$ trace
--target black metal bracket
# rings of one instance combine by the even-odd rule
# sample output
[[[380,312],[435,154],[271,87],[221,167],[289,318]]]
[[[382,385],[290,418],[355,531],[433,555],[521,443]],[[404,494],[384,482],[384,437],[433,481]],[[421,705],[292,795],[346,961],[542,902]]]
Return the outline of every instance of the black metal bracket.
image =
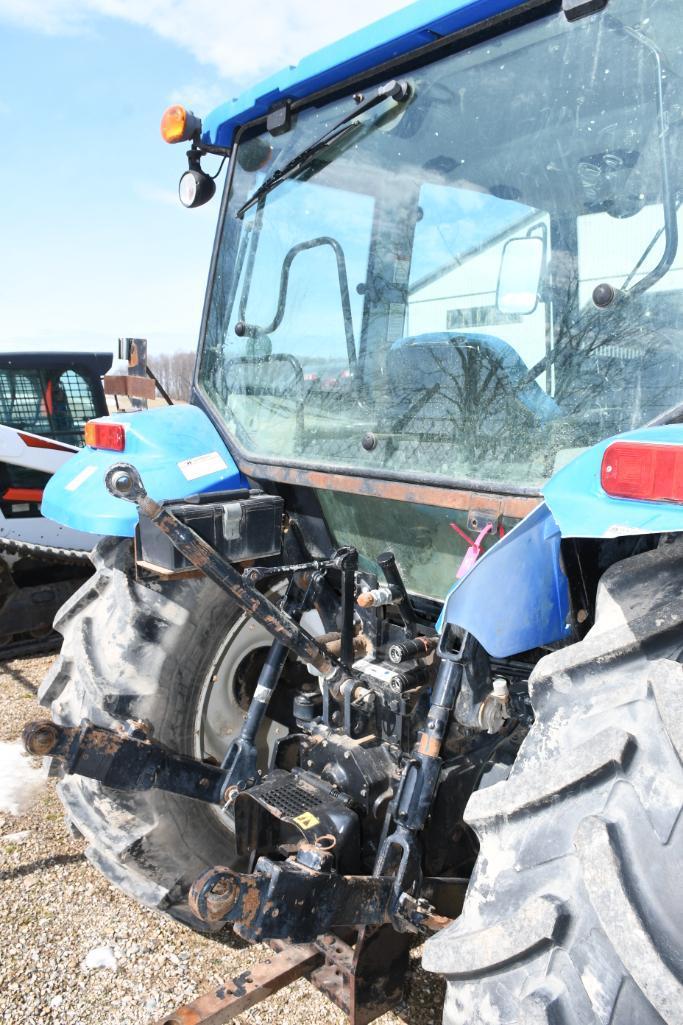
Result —
[[[285,938],[297,942],[310,941],[322,932],[345,927],[392,925],[401,932],[432,931],[443,927],[451,921],[435,914],[434,909],[426,900],[401,893],[397,900],[394,877],[388,875],[380,876],[343,875],[329,870],[330,854],[327,848],[310,843],[301,843],[296,856],[283,861],[274,861],[266,857],[258,858],[254,873],[241,873],[218,865],[204,872],[192,885],[189,898],[190,908],[199,920],[209,923],[230,922],[238,934],[250,942]],[[287,912],[297,908],[296,916]]]
[[[237,934],[254,943],[263,939],[289,939],[297,942],[310,940],[334,927],[364,924],[378,925],[390,922],[390,908],[393,879],[364,876],[344,876],[334,872],[318,871],[291,859],[280,863],[261,856],[257,862],[254,873],[239,873],[221,865],[210,869],[196,880],[190,891],[190,908],[200,921],[232,923]],[[292,908],[298,909],[295,915],[284,911]]]
[[[609,0],[563,0],[562,9],[568,21],[575,21],[600,11],[607,7]]]
[[[143,724],[131,724],[131,733],[127,734],[94,725],[85,719],[79,727],[68,727],[49,721],[30,722],[24,727],[23,739],[27,752],[36,756],[49,756],[60,760],[67,774],[75,774],[96,780],[113,789],[128,791],[159,789],[212,804],[222,804],[227,775],[220,767],[172,752],[159,743],[146,737]]]

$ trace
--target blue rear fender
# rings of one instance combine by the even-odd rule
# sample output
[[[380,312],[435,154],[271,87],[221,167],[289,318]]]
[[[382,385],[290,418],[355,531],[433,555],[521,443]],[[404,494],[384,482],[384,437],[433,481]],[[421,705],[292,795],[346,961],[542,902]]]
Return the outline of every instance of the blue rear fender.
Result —
[[[560,544],[562,538],[610,538],[635,534],[683,532],[683,505],[673,502],[645,501],[611,497],[601,487],[601,467],[605,451],[617,438],[611,437],[586,450],[554,475],[543,490],[544,501],[478,561],[468,575],[456,583],[447,596],[438,625],[440,631],[447,623],[469,631],[493,657],[504,658],[538,647],[566,640],[572,634],[569,622],[570,603],[568,582],[562,567]],[[618,436],[618,440],[648,444],[683,445],[683,425],[677,424],[636,430]]]
[[[240,489],[248,486],[248,482],[238,469],[230,453],[206,414],[194,405],[175,405],[102,417],[98,421],[125,425],[125,449],[121,452],[84,447],[52,476],[45,489],[41,509],[44,516],[72,528],[90,533],[126,537],[133,537],[138,520],[137,508],[131,503],[113,496],[107,490],[104,479],[108,469],[116,462],[129,462],[137,469],[150,496],[158,501],[185,498],[196,493]]]

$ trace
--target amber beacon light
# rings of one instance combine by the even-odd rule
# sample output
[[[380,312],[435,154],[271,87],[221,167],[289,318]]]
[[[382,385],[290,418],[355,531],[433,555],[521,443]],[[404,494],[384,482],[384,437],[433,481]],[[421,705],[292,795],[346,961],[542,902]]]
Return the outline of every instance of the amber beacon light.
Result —
[[[174,105],[167,108],[162,115],[160,128],[162,137],[166,142],[171,144],[190,141],[198,136],[201,130],[201,120],[181,105]]]

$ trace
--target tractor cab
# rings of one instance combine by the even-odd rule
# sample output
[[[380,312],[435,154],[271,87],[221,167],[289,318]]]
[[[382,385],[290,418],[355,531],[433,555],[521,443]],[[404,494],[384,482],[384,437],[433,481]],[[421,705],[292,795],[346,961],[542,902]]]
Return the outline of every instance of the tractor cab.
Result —
[[[264,118],[238,127],[221,121],[221,108],[209,119],[211,141],[235,133],[203,324],[195,392],[245,471],[260,479],[291,480],[314,487],[335,538],[371,555],[394,545],[413,589],[440,599],[461,540],[451,528],[452,511],[419,500],[422,487],[479,493],[523,499],[537,494],[551,476],[584,449],[613,434],[643,426],[679,403],[683,330],[683,263],[677,244],[680,225],[683,65],[676,39],[677,4],[623,0],[601,14],[570,20],[564,14],[530,18],[506,34],[497,27],[413,54],[356,83],[307,100],[285,100]],[[521,508],[508,500],[504,513],[510,526]]]

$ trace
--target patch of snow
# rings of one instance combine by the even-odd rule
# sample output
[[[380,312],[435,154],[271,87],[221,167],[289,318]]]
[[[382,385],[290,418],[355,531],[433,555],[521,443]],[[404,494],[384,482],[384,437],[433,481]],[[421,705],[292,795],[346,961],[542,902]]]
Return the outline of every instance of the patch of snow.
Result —
[[[0,836],[0,844],[23,844],[31,835],[29,830],[25,830],[6,834]]]
[[[81,963],[81,967],[88,971],[99,969],[107,969],[113,971],[117,970],[118,964],[114,950],[108,946],[102,946],[91,949]]]
[[[46,774],[42,767],[36,767],[35,760],[27,755],[20,741],[13,742],[0,742],[0,812],[7,812],[16,816],[24,815],[39,798],[45,786]]]

